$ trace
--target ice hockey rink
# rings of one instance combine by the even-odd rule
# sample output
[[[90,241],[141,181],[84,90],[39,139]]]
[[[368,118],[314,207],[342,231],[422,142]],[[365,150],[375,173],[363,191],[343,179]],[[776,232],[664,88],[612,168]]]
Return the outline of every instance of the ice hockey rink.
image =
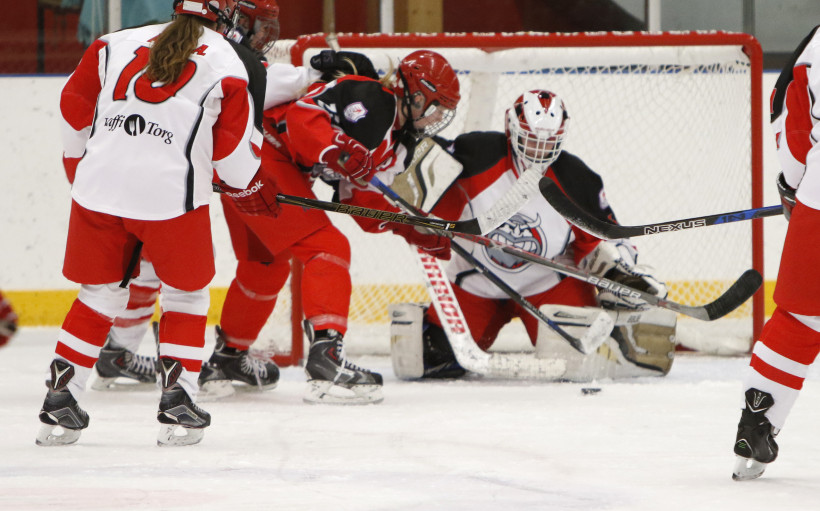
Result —
[[[748,360],[744,357],[680,355],[667,378],[595,383],[602,392],[583,396],[580,384],[497,381],[406,382],[395,379],[388,357],[368,357],[355,360],[385,374],[384,403],[354,407],[303,404],[305,379],[301,368],[284,368],[279,386],[268,393],[242,393],[221,402],[202,404],[214,417],[201,445],[175,448],[156,447],[158,391],[87,393],[81,404],[91,415],[91,423],[75,446],[45,448],[34,445],[46,367],[52,356],[56,329],[24,329],[0,354],[0,379],[2,422],[0,441],[0,510],[223,510],[227,509],[338,510],[673,510],[815,510],[820,487],[820,445],[814,442],[820,417],[820,375],[813,369],[787,425],[779,437],[781,456],[758,481],[734,482],[731,478],[733,441],[739,413],[740,378]]]

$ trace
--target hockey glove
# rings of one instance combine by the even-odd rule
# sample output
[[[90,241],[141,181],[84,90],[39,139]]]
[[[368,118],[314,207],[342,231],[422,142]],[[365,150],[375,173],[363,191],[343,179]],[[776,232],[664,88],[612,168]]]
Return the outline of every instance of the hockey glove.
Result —
[[[786,181],[783,173],[782,172],[778,174],[777,181],[777,186],[783,208],[784,215],[787,221],[790,220],[791,213],[796,203],[796,189],[791,187]]]
[[[239,211],[245,214],[257,216],[262,215],[277,217],[281,209],[276,198],[276,196],[280,191],[274,180],[263,174],[261,168],[251,180],[248,186],[244,189],[233,188],[223,183],[213,185],[214,191],[220,192],[231,198]]]
[[[12,308],[10,302],[4,298],[2,294],[0,294],[0,347],[8,343],[15,333],[17,329],[17,323],[18,317]]]
[[[410,244],[418,247],[428,254],[442,260],[449,260],[451,257],[450,247],[451,241],[448,237],[425,233],[412,226],[404,224],[393,224],[390,227],[394,234],[401,236]]]
[[[324,50],[317,55],[313,56],[310,60],[310,65],[315,69],[323,73],[320,80],[324,82],[329,82],[343,75],[358,75],[378,80],[379,76],[374,67],[370,59],[366,56],[360,53],[344,51]]]
[[[579,266],[590,273],[653,295],[664,298],[668,295],[668,290],[664,283],[652,276],[649,267],[635,264],[637,254],[633,247],[625,242],[609,242],[601,241],[595,249],[582,260]],[[647,306],[646,302],[640,299],[621,295],[605,289],[600,289],[597,298],[600,305],[605,308],[612,309],[639,309]]]
[[[376,171],[370,152],[364,145],[340,131],[337,131],[330,146],[326,147],[320,155],[320,162],[326,164],[328,168],[346,177],[359,187],[366,187],[368,182]]]

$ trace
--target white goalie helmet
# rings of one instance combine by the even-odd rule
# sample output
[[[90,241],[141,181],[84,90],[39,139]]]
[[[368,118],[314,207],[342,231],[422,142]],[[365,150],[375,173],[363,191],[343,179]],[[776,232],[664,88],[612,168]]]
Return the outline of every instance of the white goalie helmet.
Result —
[[[562,99],[554,93],[546,90],[538,89],[524,92],[506,112],[506,132],[514,154],[522,168],[528,168],[535,165],[544,170],[557,159],[562,149],[562,144],[568,128],[569,117]]]

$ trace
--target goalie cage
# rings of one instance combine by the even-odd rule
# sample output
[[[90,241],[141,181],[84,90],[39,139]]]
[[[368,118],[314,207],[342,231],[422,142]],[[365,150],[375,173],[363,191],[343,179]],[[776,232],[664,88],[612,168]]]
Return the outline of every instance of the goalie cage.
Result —
[[[504,112],[523,91],[536,88],[552,90],[565,100],[571,122],[564,149],[578,156],[604,179],[609,202],[624,225],[640,224],[762,206],[762,61],[759,43],[751,35],[716,31],[670,33],[432,34],[338,34],[341,49],[367,53],[382,76],[394,70],[403,56],[420,47],[444,54],[459,75],[462,97],[455,120],[441,135],[451,138],[472,130],[504,131]],[[642,263],[650,264],[670,288],[670,298],[693,306],[716,299],[745,269],[754,268],[763,273],[762,222],[756,221],[634,238]],[[390,353],[388,303],[430,301],[411,251],[397,235],[363,233],[350,217],[330,213],[331,220],[345,233],[351,243],[353,291],[346,350],[353,355]],[[759,333],[764,320],[764,298],[762,288],[752,300],[725,318],[709,323],[679,316],[678,335],[681,345],[712,353],[745,353]],[[291,282],[292,301],[286,289],[256,346],[277,353],[275,360],[281,365],[295,365],[303,358],[306,341],[300,326],[299,293],[299,269],[295,267]],[[302,65],[327,46],[323,33],[277,43],[271,58]],[[532,349],[519,322],[518,327],[506,327],[493,349],[516,351]],[[319,199],[330,200],[332,190],[321,182],[314,187]]]

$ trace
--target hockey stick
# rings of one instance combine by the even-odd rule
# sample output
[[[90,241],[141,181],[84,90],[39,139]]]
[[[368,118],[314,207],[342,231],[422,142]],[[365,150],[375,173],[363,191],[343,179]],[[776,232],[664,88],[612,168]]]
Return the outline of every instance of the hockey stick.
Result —
[[[538,183],[541,193],[551,206],[570,222],[587,232],[600,238],[609,240],[647,235],[742,221],[779,215],[784,211],[780,205],[731,212],[651,224],[632,226],[626,226],[609,223],[599,219],[587,212],[561,191],[557,184],[549,178],[545,177]]]
[[[569,343],[574,349],[583,354],[591,353],[601,345],[612,330],[614,324],[610,316],[603,311],[589,323],[589,327],[581,338],[576,338],[563,329],[560,324],[552,320],[544,314],[530,302],[474,257],[469,251],[454,242],[450,248],[510,298],[538,320],[544,323]],[[370,182],[386,196],[406,209],[416,214],[421,214],[421,212],[392,189],[380,181],[376,176]]]
[[[595,276],[577,268],[554,261],[483,236],[456,231],[438,230],[490,248],[497,249],[525,260],[546,266],[557,272],[589,283],[599,288],[608,290],[616,294],[645,301],[649,305],[665,308],[700,320],[709,321],[723,317],[740,306],[753,295],[762,284],[762,276],[754,269],[747,270],[717,299],[707,304],[695,306],[684,305],[601,277]],[[389,221],[390,218],[407,217],[404,215],[370,208],[347,206],[341,204],[280,194],[276,196],[280,203],[298,205],[370,218],[376,218]],[[408,223],[398,219],[399,223]],[[431,228],[430,224],[422,226]]]

